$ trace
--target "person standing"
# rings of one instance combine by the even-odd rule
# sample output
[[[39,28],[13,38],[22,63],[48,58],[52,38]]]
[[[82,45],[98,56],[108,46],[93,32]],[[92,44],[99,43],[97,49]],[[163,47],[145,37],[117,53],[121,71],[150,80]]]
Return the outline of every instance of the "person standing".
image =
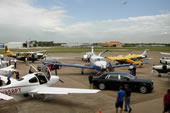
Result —
[[[9,59],[9,67],[11,64],[11,59]]]
[[[130,64],[129,68],[130,74],[134,75],[132,74],[134,74],[133,71],[134,71],[133,68],[133,64]]]
[[[10,76],[9,78],[8,76],[7,81],[6,85],[12,84],[11,83]]]
[[[124,111],[128,112],[127,111],[130,113],[132,110],[130,103],[131,97],[131,89],[127,86],[129,85],[125,85],[125,107]]]
[[[92,83],[93,75],[90,74],[88,77],[89,82],[90,86],[91,89]]]
[[[14,61],[14,66],[16,70],[16,62],[17,62],[15,58]]]
[[[166,94],[164,95],[163,102],[164,108],[163,113],[168,112],[170,113],[170,89],[168,89]]]
[[[3,84],[3,81],[1,80],[1,76],[0,79],[0,86],[4,85]]]
[[[28,60],[26,56],[25,58],[25,62],[27,66],[28,64],[27,60]]]
[[[122,113],[123,105],[123,99],[124,101],[123,97],[125,96],[125,91],[123,91],[123,87],[121,85],[120,88],[118,89],[120,89],[117,93],[117,97],[115,105],[116,109],[116,113],[118,113],[118,108],[120,108],[120,113]]]
[[[133,64],[133,75],[136,76],[136,66],[137,65]]]

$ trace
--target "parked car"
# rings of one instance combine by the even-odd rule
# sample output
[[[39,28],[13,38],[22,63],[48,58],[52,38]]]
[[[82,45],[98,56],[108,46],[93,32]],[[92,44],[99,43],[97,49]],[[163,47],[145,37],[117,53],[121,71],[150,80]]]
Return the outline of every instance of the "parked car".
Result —
[[[165,64],[170,64],[170,57],[164,57],[160,58],[160,63]]]
[[[152,91],[154,87],[153,85],[153,81],[149,79],[139,78],[136,77],[128,73],[122,72],[106,72],[98,76],[93,76],[92,82],[94,86],[95,86],[102,90],[107,89],[119,89],[120,86],[128,85],[132,90],[133,91],[139,91],[141,93],[145,93],[150,92]]]

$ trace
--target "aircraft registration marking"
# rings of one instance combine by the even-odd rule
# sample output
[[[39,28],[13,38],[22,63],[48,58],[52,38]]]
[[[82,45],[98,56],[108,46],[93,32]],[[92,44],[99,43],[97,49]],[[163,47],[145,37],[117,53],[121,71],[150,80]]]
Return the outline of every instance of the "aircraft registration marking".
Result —
[[[12,88],[14,89],[3,90],[5,91],[0,91],[0,93],[2,93],[8,95],[14,94],[21,93],[21,88]]]

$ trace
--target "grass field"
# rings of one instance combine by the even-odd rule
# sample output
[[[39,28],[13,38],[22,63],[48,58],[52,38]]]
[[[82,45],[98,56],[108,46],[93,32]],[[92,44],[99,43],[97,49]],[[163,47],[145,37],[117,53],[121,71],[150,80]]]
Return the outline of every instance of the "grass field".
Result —
[[[11,51],[18,52],[24,52],[33,51],[37,51],[46,50],[45,54],[46,53],[79,53],[86,52],[90,51],[90,48],[73,48],[57,47],[49,47],[51,48],[47,47],[48,48],[42,47],[44,48],[37,48],[21,49],[10,49]],[[166,52],[170,52],[170,47],[133,47],[135,48],[130,47],[126,47],[118,48],[112,47],[112,48],[110,47],[106,48],[108,47],[104,47],[102,48],[94,48],[95,53],[96,52],[100,52],[106,49],[110,51],[108,52],[119,52],[128,51],[130,52],[134,50],[137,51],[142,51],[146,49],[149,49],[151,51],[159,51]],[[0,49],[0,54],[4,54],[4,49]]]

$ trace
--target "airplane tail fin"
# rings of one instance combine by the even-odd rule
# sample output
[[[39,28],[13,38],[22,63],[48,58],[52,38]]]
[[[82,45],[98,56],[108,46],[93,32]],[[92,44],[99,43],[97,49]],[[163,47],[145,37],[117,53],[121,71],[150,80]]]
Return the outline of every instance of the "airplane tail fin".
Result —
[[[94,53],[94,50],[92,45],[91,49],[91,53]]]
[[[13,56],[13,52],[9,50],[8,46],[5,46],[5,52],[6,56]]]
[[[149,49],[146,49],[140,56],[144,58],[146,58],[149,52]]]
[[[109,50],[105,50],[101,52],[100,52],[98,56],[100,56],[107,52]]]

